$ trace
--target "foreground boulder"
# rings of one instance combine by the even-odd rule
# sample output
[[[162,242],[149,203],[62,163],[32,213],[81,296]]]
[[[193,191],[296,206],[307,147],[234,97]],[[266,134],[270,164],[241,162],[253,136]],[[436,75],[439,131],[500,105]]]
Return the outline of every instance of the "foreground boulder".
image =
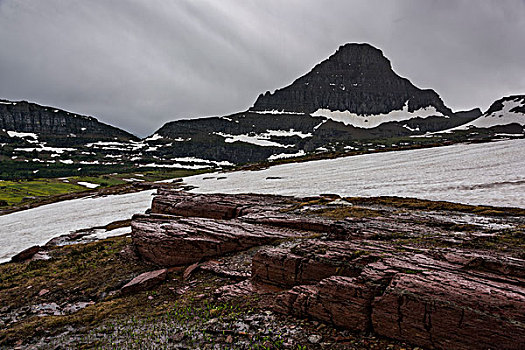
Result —
[[[20,252],[12,257],[11,260],[13,262],[20,262],[25,261],[30,259],[42,249],[39,245],[35,245]]]
[[[162,266],[172,266],[192,264],[201,260],[247,249],[256,246],[265,245],[279,240],[301,236],[303,233],[272,227],[260,226],[236,220],[223,221],[204,218],[183,218],[174,216],[158,215],[135,216],[132,223],[132,233],[133,243],[141,257],[149,261]]]
[[[176,190],[164,189],[159,189],[158,195],[153,199],[151,212],[158,214],[168,214],[189,217],[197,217],[228,220],[242,216],[251,213],[262,211],[272,211],[291,206],[286,204],[286,198],[278,196],[244,195],[222,195],[210,194],[206,195],[196,194],[192,194]]]
[[[151,289],[161,283],[166,279],[167,273],[167,269],[160,269],[162,270],[151,271],[143,273],[136,277],[121,288],[121,294],[131,294],[137,292]]]

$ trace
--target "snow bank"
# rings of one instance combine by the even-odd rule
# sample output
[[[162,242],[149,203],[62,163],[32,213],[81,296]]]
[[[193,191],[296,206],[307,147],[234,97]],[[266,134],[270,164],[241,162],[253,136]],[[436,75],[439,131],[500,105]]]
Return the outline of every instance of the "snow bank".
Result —
[[[101,186],[99,184],[95,184],[87,182],[80,181],[78,182],[77,183],[77,184],[91,189]]]
[[[516,123],[520,125],[525,126],[525,116],[523,113],[509,111],[514,108],[522,105],[521,99],[515,99],[517,100],[503,101],[503,109],[494,112],[488,115],[484,115],[470,122],[455,128],[444,131],[444,133],[449,132],[456,130],[465,130],[473,127],[482,128],[489,128],[494,126],[505,125]]]
[[[54,237],[83,229],[106,225],[115,221],[129,219],[136,213],[144,213],[150,206],[154,190],[120,195],[114,195],[103,197],[77,199],[55,203],[6,215],[0,216],[0,262],[4,262],[17,253],[31,246],[44,244]]]
[[[424,118],[432,116],[444,116],[442,113],[437,111],[434,106],[430,106],[411,112],[408,111],[408,102],[407,100],[402,110],[392,111],[386,114],[368,115],[361,115],[346,111],[332,111],[328,109],[319,109],[311,115],[325,117],[344,124],[367,129],[376,127],[386,122],[401,121],[409,120],[417,117]]]
[[[220,181],[206,181],[205,178],[219,174],[205,174],[184,178],[186,184],[198,187],[192,192],[205,193],[219,192],[224,193],[261,193],[306,196],[318,195],[322,193],[336,193],[343,196],[403,196],[434,200],[441,200],[471,204],[479,204],[525,208],[525,151],[525,140],[510,140],[491,143],[477,144],[462,144],[426,149],[368,154],[327,160],[323,160],[274,166],[260,171],[243,171],[220,174],[227,178]],[[266,181],[267,177],[281,178],[274,181]]]

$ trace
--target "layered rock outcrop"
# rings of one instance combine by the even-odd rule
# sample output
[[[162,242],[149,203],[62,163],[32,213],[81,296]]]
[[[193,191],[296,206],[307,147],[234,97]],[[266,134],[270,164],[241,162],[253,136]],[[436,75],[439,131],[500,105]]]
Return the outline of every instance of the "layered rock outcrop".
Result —
[[[252,279],[255,283],[288,289],[280,295],[275,305],[278,311],[302,317],[312,317],[338,326],[361,331],[373,331],[379,334],[430,348],[485,349],[498,345],[506,349],[519,349],[520,339],[508,334],[524,335],[525,309],[524,281],[521,277],[498,275],[496,271],[482,271],[472,267],[471,261],[486,259],[482,256],[472,257],[468,253],[462,263],[452,263],[434,258],[418,250],[404,248],[402,252],[393,251],[392,246],[372,241],[350,242],[336,242],[308,241],[287,252],[279,249],[262,250],[253,258]],[[510,271],[516,262],[507,261]],[[465,252],[455,251],[456,256],[462,256]],[[519,261],[520,269],[525,267],[524,261]]]
[[[123,140],[136,139],[136,137],[129,133],[120,129],[103,123],[92,117],[79,115],[52,107],[42,106],[37,104],[24,101],[13,102],[13,101],[0,100],[0,129],[29,133],[34,133],[40,135],[67,136],[74,133],[77,137],[94,138],[108,140],[121,139]]]
[[[342,206],[332,198],[300,198],[246,195],[201,195],[164,190],[154,199],[151,214],[134,217],[132,238],[136,249],[145,260],[164,266],[196,264],[192,267],[233,279],[235,283],[215,291],[219,299],[241,298],[245,295],[270,291],[274,310],[284,314],[310,318],[334,326],[362,332],[370,332],[431,349],[522,349],[525,336],[525,263],[519,250],[523,236],[524,217],[517,215],[505,219],[444,211],[410,211],[388,206],[357,208],[348,203]],[[462,218],[471,224],[457,224]],[[245,267],[251,260],[251,274]],[[360,211],[369,215],[351,215]],[[490,223],[497,220],[500,229]],[[501,243],[495,250],[493,242]],[[243,260],[242,268],[235,262]]]
[[[238,219],[242,214],[286,208],[292,206],[284,204],[277,205],[279,201],[286,201],[283,197],[238,195],[229,197],[218,195],[195,195],[173,190],[160,190],[160,195],[153,200],[152,213],[148,215],[135,215],[132,221],[133,242],[138,252],[144,259],[163,266],[173,266],[189,264],[229,253],[245,250],[252,247],[264,245],[284,239],[301,237],[304,233],[289,229],[259,225]]]

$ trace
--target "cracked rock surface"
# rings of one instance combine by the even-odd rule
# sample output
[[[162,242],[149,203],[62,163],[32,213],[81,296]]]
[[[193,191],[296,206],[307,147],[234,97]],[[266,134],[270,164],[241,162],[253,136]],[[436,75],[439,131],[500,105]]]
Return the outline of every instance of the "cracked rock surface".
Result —
[[[485,349],[490,348],[521,349],[525,338],[525,265],[523,243],[525,217],[518,212],[501,215],[462,213],[453,209],[405,209],[383,203],[351,205],[351,200],[322,197],[313,198],[243,195],[198,195],[164,190],[153,202],[152,214],[135,217],[132,224],[134,245],[142,258],[166,267],[199,262],[202,269],[238,281],[215,290],[216,297],[224,300],[270,292],[273,310],[285,315],[310,319],[348,330],[372,333],[431,349]]]

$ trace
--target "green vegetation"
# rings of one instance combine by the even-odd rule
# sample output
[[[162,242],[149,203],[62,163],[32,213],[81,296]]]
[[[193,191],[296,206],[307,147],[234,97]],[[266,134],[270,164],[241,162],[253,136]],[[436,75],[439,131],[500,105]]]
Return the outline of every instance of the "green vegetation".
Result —
[[[20,203],[24,201],[32,201],[40,197],[44,197],[63,194],[65,193],[80,192],[87,190],[86,187],[70,183],[66,183],[57,179],[39,179],[41,180],[19,181],[0,181],[0,207],[12,206]]]
[[[178,170],[163,169],[159,170],[147,170],[138,172],[124,173],[117,173],[89,176],[74,176],[63,178],[47,179],[43,178],[28,180],[0,180],[0,208],[8,208],[23,204],[37,203],[54,196],[61,196],[59,195],[97,191],[81,185],[77,182],[86,182],[99,185],[100,189],[123,185],[132,182],[151,182],[168,179],[177,178],[193,175],[205,172],[210,170]]]

